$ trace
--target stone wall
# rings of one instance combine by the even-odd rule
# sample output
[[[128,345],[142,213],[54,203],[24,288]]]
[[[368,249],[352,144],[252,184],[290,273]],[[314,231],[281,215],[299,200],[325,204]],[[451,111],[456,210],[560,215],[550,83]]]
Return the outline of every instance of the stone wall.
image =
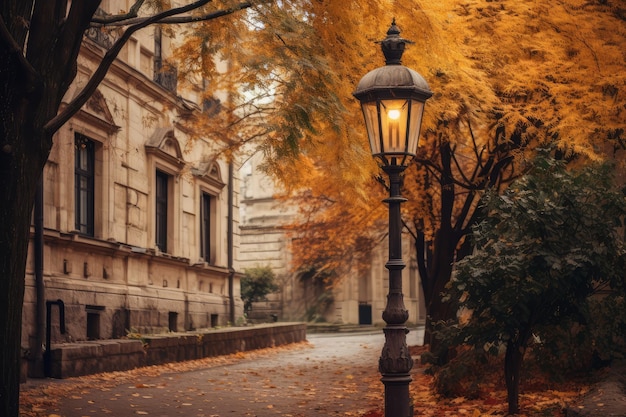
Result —
[[[53,345],[51,352],[51,377],[60,379],[97,373],[127,370],[140,367],[228,354],[306,341],[306,323],[276,323],[249,327],[215,329],[203,332],[155,335],[146,335],[138,339],[103,340],[68,344]]]

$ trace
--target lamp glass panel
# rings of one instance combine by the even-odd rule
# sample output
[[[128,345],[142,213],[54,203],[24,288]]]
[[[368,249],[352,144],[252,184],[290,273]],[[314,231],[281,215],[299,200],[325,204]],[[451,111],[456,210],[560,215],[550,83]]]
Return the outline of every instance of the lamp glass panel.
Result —
[[[407,152],[407,130],[409,119],[409,100],[381,100],[380,112],[381,124],[381,132],[383,147],[383,153],[387,155],[401,155]]]
[[[377,101],[373,101],[371,102],[366,102],[362,103],[362,108],[366,125],[371,151],[373,155],[377,155],[381,153],[381,145],[379,123]]]
[[[416,100],[411,100],[410,122],[409,133],[408,153],[415,155],[417,151],[423,113],[424,107],[424,103]]]

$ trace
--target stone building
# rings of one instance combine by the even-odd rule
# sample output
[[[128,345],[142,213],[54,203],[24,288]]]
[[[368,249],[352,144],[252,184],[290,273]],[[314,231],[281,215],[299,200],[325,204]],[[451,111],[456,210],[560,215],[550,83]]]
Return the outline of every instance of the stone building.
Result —
[[[240,246],[238,264],[243,272],[246,268],[263,267],[271,267],[281,288],[280,293],[268,295],[268,301],[255,303],[250,319],[268,319],[273,313],[283,320],[301,319],[304,312],[299,312],[289,308],[294,297],[294,275],[290,270],[289,248],[283,227],[296,213],[295,208],[286,204],[281,204],[274,198],[276,190],[271,179],[259,171],[258,167],[263,162],[261,153],[255,153],[245,162],[240,171],[241,180],[240,225]]]
[[[162,63],[171,51],[171,41],[156,27],[148,27],[132,37],[89,102],[55,135],[53,148],[43,174],[43,264],[38,268],[35,238],[31,241],[27,270],[23,320],[22,344],[25,349],[33,346],[45,330],[38,311],[48,307],[52,342],[118,338],[132,332],[149,333],[198,329],[224,325],[243,316],[238,273],[234,262],[238,248],[238,181],[235,168],[217,158],[211,142],[203,138],[191,140],[183,122],[192,114],[202,110],[199,91],[181,91],[177,86],[175,71],[162,71]],[[63,103],[68,102],[85,84],[98,65],[111,41],[103,32],[92,31],[84,42],[78,64],[78,74]],[[61,334],[60,317],[56,311],[62,303],[66,333]],[[32,231],[34,237],[38,218],[35,213]],[[113,6],[114,0],[103,1],[103,7]]]
[[[322,288],[312,286],[291,271],[289,245],[289,239],[283,227],[297,215],[297,209],[284,201],[275,199],[275,195],[281,191],[257,168],[262,162],[262,155],[253,155],[242,168],[241,213],[239,265],[243,268],[270,266],[275,273],[281,288],[280,293],[269,295],[267,303],[256,303],[253,308],[265,312],[277,313],[282,320],[319,320],[333,323],[383,325],[382,312],[385,308],[388,289],[388,272],[385,267],[388,257],[387,241],[383,241],[372,253],[370,266],[360,273],[353,271],[344,277],[339,286],[329,293]],[[403,288],[405,305],[409,313],[409,322],[413,324],[425,321],[425,310],[415,255],[411,248],[410,235],[403,236],[404,258],[407,265],[403,272]]]

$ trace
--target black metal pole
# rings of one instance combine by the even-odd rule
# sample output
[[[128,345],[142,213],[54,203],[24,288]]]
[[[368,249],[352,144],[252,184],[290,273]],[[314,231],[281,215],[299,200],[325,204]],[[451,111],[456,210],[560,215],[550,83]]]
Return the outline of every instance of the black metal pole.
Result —
[[[228,274],[229,311],[229,320],[232,326],[236,326],[235,307],[234,280],[235,275],[234,262],[234,217],[233,213],[234,199],[234,165],[232,161],[228,164],[228,209],[227,242],[227,260],[229,273]]]
[[[402,227],[400,206],[406,199],[402,197],[400,191],[402,180],[401,175],[406,167],[395,165],[387,165],[382,168],[388,176],[390,189],[389,197],[383,201],[389,205],[389,259],[385,266],[389,271],[389,290],[386,306],[382,316],[386,324],[383,330],[385,335],[385,341],[379,361],[379,370],[382,376],[381,380],[385,387],[385,417],[411,417],[413,413],[413,408],[409,393],[409,385],[412,380],[410,373],[413,363],[406,341],[407,328],[405,324],[409,316],[404,304],[402,289],[402,271],[405,266],[402,256],[402,241],[401,237]]]
[[[38,378],[46,376],[44,367],[42,345],[43,347],[46,331],[46,318],[45,285],[43,276],[44,264],[44,241],[43,224],[44,220],[43,199],[43,174],[38,183],[34,206],[34,261],[35,267],[34,271],[36,294],[36,328],[34,342],[31,351],[33,363],[28,375]]]

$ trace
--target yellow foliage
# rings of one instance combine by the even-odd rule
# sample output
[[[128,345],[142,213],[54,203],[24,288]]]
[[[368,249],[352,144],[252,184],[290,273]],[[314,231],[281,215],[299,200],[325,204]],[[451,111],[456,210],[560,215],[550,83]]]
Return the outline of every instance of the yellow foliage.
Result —
[[[403,64],[423,74],[435,95],[426,104],[419,160],[421,164],[406,171],[405,193],[411,202],[403,207],[405,220],[418,226],[430,241],[441,227],[443,190],[439,186],[440,153],[448,146],[456,158],[451,170],[455,200],[450,222],[468,222],[482,191],[490,157],[515,157],[508,179],[522,168],[527,154],[539,146],[556,140],[565,152],[596,160],[624,145],[626,112],[626,27],[621,9],[613,3],[562,0],[557,2],[522,2],[513,0],[417,1],[406,7],[406,2],[395,0],[313,1],[287,0],[279,2],[260,2],[249,12],[199,24],[185,31],[177,56],[181,81],[191,84],[216,106],[191,122],[200,137],[215,141],[217,150],[231,152],[247,144],[267,156],[266,170],[285,185],[301,203],[304,222],[292,227],[298,238],[293,257],[300,266],[315,264],[327,271],[339,267],[341,258],[353,252],[350,244],[368,248],[382,236],[374,231],[386,212],[380,200],[384,190],[372,180],[380,172],[369,153],[361,112],[352,92],[365,72],[385,64],[376,41],[383,38],[394,16],[405,38],[412,40],[403,57]],[[197,73],[202,74],[202,85],[197,85]]]

